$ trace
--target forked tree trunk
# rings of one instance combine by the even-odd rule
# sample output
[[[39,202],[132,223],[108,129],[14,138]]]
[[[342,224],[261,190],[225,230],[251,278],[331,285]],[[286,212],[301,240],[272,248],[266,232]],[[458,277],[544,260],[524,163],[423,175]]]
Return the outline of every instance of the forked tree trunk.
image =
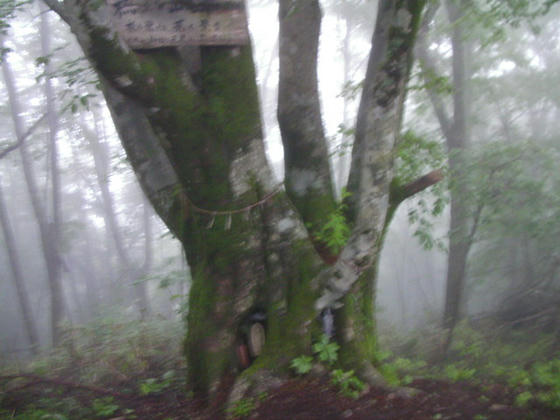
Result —
[[[278,114],[285,152],[286,190],[275,184],[265,156],[252,52],[249,45],[146,49],[135,53],[122,44],[105,18],[111,13],[102,4],[89,8],[86,2],[44,0],[66,20],[99,73],[110,110],[127,154],[144,190],[159,215],[183,244],[192,274],[185,349],[190,384],[199,395],[211,396],[237,378],[232,399],[253,391],[256,385],[270,386],[287,373],[290,360],[302,354],[311,354],[311,341],[322,333],[318,316],[323,309],[344,306],[337,314],[344,364],[365,365],[374,376],[375,329],[373,315],[376,268],[386,226],[395,207],[407,195],[396,185],[392,185],[392,155],[399,131],[405,88],[412,60],[411,52],[424,1],[380,1],[377,29],[362,100],[350,178],[351,198],[349,216],[352,234],[338,257],[318,235],[336,206],[321,119],[317,87],[316,62],[320,20],[319,4],[314,0],[280,1],[280,82]],[[242,343],[245,323],[254,312],[266,312],[266,345],[251,367],[239,375],[236,351]],[[228,7],[244,7],[243,3],[234,1]]]

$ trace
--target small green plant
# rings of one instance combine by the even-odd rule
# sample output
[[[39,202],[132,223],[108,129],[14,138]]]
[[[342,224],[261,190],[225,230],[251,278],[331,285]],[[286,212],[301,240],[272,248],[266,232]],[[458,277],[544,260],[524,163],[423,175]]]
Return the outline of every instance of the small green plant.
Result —
[[[0,410],[0,418],[4,419],[17,420],[69,420],[69,418],[62,414],[49,412],[48,410],[34,409],[29,409],[19,414],[15,414],[15,412],[7,410]]]
[[[387,360],[393,356],[393,353],[389,350],[378,350],[376,353],[376,358],[379,362],[383,362]]]
[[[353,370],[345,371],[341,369],[334,369],[331,374],[331,380],[333,384],[339,387],[342,394],[346,396],[354,398],[358,398],[360,394],[366,387],[365,383],[356,377]]]
[[[488,403],[490,400],[487,396],[483,395],[479,397],[478,400],[483,403]]]
[[[550,407],[555,408],[560,408],[560,359],[554,359],[547,362],[536,363],[532,373],[535,383],[546,389],[543,391],[538,393],[537,396],[538,400]]]
[[[532,393],[529,391],[524,391],[516,396],[515,401],[515,405],[519,406],[520,407],[524,407],[534,398]]]
[[[141,395],[147,395],[151,394],[158,393],[171,386],[173,380],[175,375],[173,369],[165,373],[162,377],[161,382],[154,378],[149,378],[144,381],[140,384],[140,391]]]
[[[124,408],[123,413],[127,420],[128,419],[135,419],[138,417],[134,414],[135,412],[135,410],[133,409],[125,409]]]
[[[476,369],[472,368],[473,369],[465,368],[459,368],[452,364],[445,367],[445,373],[448,378],[453,382],[462,381],[466,381],[472,379],[476,372]]]
[[[328,219],[324,226],[316,233],[316,238],[327,246],[331,252],[338,254],[348,240],[350,233],[350,228],[346,221],[345,213],[347,209],[347,205],[345,203],[345,199],[349,197],[350,193],[343,189],[340,202],[332,213],[328,215]]]
[[[116,413],[120,408],[119,406],[114,403],[113,397],[103,397],[105,398],[94,399],[92,406],[94,411],[97,415],[101,417],[105,417],[110,416]]]
[[[302,355],[292,360],[290,366],[293,370],[294,369],[297,374],[302,375],[307,373],[311,370],[313,358],[309,356]]]
[[[329,337],[325,334],[323,334],[319,342],[318,342],[313,345],[313,350],[317,355],[319,360],[326,363],[329,365],[331,365],[338,360],[338,351],[340,347],[336,342],[330,342]]]
[[[338,387],[343,395],[354,398],[358,398],[360,394],[366,387],[365,383],[356,377],[353,370],[347,371],[340,369],[336,369],[331,372],[331,382]],[[339,345],[335,342],[331,342],[328,336],[323,334],[318,342],[313,345],[313,350],[319,360],[331,366],[338,360],[338,355]],[[291,367],[299,374],[306,374],[311,370],[312,366],[313,358],[309,356],[302,355],[292,360]]]
[[[518,368],[513,368],[509,370],[508,375],[507,382],[510,387],[529,386],[532,384],[530,373],[525,370]]]
[[[419,360],[416,361],[406,358],[399,357],[394,360],[383,364],[381,368],[382,372],[389,384],[394,386],[411,384],[414,378],[413,375],[417,375],[423,371],[426,367],[426,362]]]
[[[243,418],[247,417],[255,410],[256,406],[255,402],[253,398],[244,398],[239,400],[235,403],[233,407],[226,409],[229,415],[234,418]]]

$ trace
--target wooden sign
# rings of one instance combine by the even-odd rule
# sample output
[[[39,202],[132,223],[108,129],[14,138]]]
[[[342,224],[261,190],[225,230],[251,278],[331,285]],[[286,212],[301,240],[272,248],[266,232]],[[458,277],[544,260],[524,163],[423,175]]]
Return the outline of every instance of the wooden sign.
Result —
[[[243,0],[108,0],[108,4],[112,11],[112,18],[119,34],[132,49],[145,49],[169,46],[194,45],[242,45],[250,43],[245,8]]]

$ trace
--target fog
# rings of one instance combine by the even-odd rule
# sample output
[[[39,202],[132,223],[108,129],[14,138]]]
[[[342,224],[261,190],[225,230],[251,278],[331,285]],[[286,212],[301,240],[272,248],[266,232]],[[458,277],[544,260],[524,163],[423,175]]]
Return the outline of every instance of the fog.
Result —
[[[2,40],[5,52],[3,66],[11,66],[16,97],[9,96],[9,76],[0,81],[2,131],[0,135],[0,203],[5,209],[0,245],[0,359],[9,360],[29,357],[32,352],[16,282],[22,281],[41,350],[51,347],[51,293],[44,247],[58,247],[63,317],[67,330],[100,317],[121,317],[132,320],[161,319],[180,320],[185,313],[190,274],[179,242],[172,236],[145,199],[116,134],[94,74],[64,23],[49,12],[50,32],[36,30],[42,15],[34,2],[18,10]],[[471,30],[462,35],[467,58],[465,90],[467,138],[451,184],[446,179],[406,201],[394,217],[384,243],[376,295],[379,327],[405,334],[441,324],[445,307],[450,236],[450,198],[453,193],[463,202],[464,224],[468,238],[464,287],[459,310],[460,318],[491,316],[514,325],[529,321],[550,332],[558,325],[560,173],[557,166],[560,151],[559,10],[555,6],[544,16],[513,23],[493,22],[479,23],[475,14],[467,16]],[[324,16],[318,69],[325,128],[330,141],[332,175],[341,191],[348,175],[352,132],[375,18],[373,1],[322,1]],[[426,68],[416,63],[410,80],[402,133],[410,132],[423,143],[395,157],[396,168],[408,176],[412,157],[417,174],[440,168],[448,171],[448,158],[457,151],[447,144],[437,106],[452,120],[454,111],[453,49],[450,24],[444,10],[439,10],[422,35],[424,47],[438,78],[429,79]],[[278,74],[277,13],[275,2],[251,0],[248,7],[269,158],[280,181],[283,173],[282,149],[276,115]],[[35,190],[24,173],[22,146],[11,148],[18,140],[15,124],[22,124]],[[53,161],[47,107],[53,106],[57,127],[56,135],[57,161]],[[41,39],[50,38],[52,53],[46,56],[41,50]],[[38,217],[30,197],[36,193],[44,218]],[[47,79],[51,81],[55,96],[49,99],[44,91]],[[45,242],[42,236],[56,227],[58,233]],[[16,99],[22,112],[12,115]],[[52,183],[59,176],[60,186]]]

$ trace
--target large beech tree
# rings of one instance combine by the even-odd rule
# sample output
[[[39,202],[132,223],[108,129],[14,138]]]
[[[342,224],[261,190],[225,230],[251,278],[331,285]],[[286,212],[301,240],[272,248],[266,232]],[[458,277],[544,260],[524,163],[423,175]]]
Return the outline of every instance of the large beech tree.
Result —
[[[375,369],[375,327],[373,315],[376,269],[385,230],[395,209],[404,198],[440,179],[435,172],[409,185],[400,185],[393,173],[394,150],[398,142],[407,81],[412,61],[412,51],[425,0],[380,0],[375,30],[357,123],[345,215],[351,234],[341,250],[330,250],[320,232],[337,208],[329,166],[328,150],[322,125],[317,82],[317,57],[321,17],[318,0],[280,0],[280,78],[278,114],[285,154],[285,185],[276,185],[265,155],[254,66],[250,45],[230,46],[190,46],[132,50],[116,32],[109,18],[112,12],[103,0],[44,0],[68,24],[99,75],[107,102],[124,147],[145,193],[160,216],[184,246],[192,277],[185,347],[190,383],[195,391],[208,397],[237,378],[232,394],[241,395],[281,379],[293,357],[311,352],[311,343],[322,332],[318,314],[325,308],[334,309],[336,339],[341,347],[340,361],[371,382],[381,380]],[[236,353],[240,324],[254,309],[267,312],[267,340],[261,355],[239,376]],[[242,1],[176,1],[184,7],[245,8]]]

